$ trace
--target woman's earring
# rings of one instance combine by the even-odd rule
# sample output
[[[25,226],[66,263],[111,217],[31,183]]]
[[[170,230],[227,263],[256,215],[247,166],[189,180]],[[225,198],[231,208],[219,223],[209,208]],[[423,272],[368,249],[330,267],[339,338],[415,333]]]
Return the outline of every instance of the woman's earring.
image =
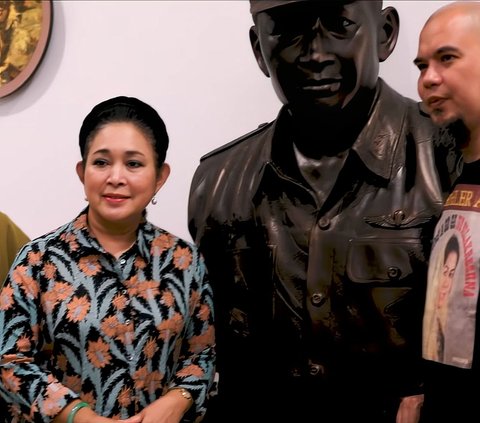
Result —
[[[151,201],[152,204],[155,205],[157,204],[157,200],[155,196],[154,196]]]

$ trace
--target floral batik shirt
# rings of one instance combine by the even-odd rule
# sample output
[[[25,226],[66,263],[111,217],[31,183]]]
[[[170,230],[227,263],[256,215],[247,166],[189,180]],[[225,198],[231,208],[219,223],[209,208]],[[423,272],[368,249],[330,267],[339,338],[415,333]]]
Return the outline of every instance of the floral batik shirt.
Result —
[[[79,398],[86,402],[101,416],[124,419],[137,413],[172,387],[184,387],[192,393],[195,403],[190,412],[193,417],[203,415],[206,396],[213,380],[215,358],[212,295],[203,260],[195,246],[153,225],[145,220],[139,225],[136,243],[118,259],[107,253],[90,234],[87,225],[87,210],[84,210],[75,220],[27,244],[17,256],[0,294],[0,402],[7,401],[0,414],[9,416],[9,421],[26,421],[49,422],[72,400]]]

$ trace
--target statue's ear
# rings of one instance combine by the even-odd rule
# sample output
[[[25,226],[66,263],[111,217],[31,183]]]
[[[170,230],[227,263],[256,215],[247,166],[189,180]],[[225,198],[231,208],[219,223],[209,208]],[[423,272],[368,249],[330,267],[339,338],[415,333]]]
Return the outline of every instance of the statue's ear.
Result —
[[[256,27],[252,26],[250,29],[249,34],[251,46],[256,59],[258,65],[263,73],[268,77],[270,77],[269,72],[263,57],[260,46],[260,43]]]
[[[379,61],[382,62],[386,60],[394,50],[398,37],[400,24],[399,17],[398,13],[396,9],[392,7],[387,7],[381,11],[382,21],[382,25],[380,29],[378,51]]]

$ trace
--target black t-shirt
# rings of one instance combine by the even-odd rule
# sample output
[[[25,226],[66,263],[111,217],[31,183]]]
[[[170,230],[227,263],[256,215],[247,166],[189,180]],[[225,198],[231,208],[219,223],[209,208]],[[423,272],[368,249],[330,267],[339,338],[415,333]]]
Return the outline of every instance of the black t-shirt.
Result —
[[[454,283],[463,284],[456,288],[457,292],[453,297],[454,301],[448,303],[448,318],[452,320],[449,324],[455,328],[450,331],[444,329],[441,339],[443,356],[438,357],[439,347],[426,352],[426,339],[434,331],[438,329],[438,323],[428,326],[424,317],[424,357],[429,358],[425,360],[425,401],[422,414],[422,423],[455,422],[480,422],[480,405],[477,401],[480,397],[480,321],[476,323],[476,316],[480,316],[478,299],[479,271],[480,227],[478,220],[480,216],[480,160],[472,163],[465,164],[452,192],[445,203],[444,211],[435,231],[430,267],[434,266],[436,241],[439,249],[443,238],[448,238],[449,233],[456,233],[461,241],[460,259],[457,268],[460,274]],[[432,292],[432,283],[430,269],[425,316],[433,312],[435,298]],[[471,289],[470,303],[461,303],[462,297],[466,296]],[[443,340],[450,341],[450,348],[443,345]],[[457,352],[470,352],[463,356]],[[443,257],[442,253],[437,253],[437,256]]]

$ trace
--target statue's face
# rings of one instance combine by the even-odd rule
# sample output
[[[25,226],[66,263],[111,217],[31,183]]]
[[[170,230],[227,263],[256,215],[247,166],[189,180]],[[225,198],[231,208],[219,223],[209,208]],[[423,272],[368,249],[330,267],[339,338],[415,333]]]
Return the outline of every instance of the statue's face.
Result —
[[[274,88],[280,100],[285,104],[302,109],[316,107],[323,109],[344,108],[363,89],[374,89],[378,78],[379,64],[379,46],[383,20],[378,2],[364,1],[349,2],[339,1],[301,1],[263,11],[256,16],[256,26],[257,48],[261,54],[257,54],[257,59],[262,70],[271,77]],[[252,40],[252,45],[255,51],[255,44]]]

